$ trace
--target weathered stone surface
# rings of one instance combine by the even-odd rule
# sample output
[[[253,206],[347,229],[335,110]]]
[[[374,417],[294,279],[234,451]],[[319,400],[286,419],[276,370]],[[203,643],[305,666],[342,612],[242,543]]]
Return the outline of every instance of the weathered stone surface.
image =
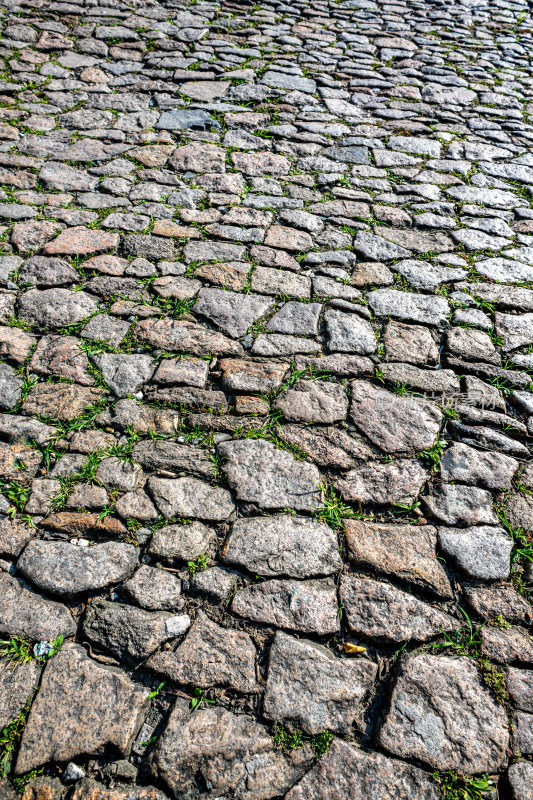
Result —
[[[155,531],[149,544],[148,552],[153,556],[166,562],[178,559],[187,561],[196,560],[197,556],[206,551],[216,538],[215,532],[201,523],[196,521],[190,524],[180,525],[169,525]]]
[[[161,791],[151,786],[131,786],[127,787],[115,785],[113,789],[104,786],[89,778],[83,778],[75,784],[75,788],[72,796],[74,800],[166,800],[166,795]],[[128,764],[129,763],[121,760],[120,765]],[[118,764],[113,764],[111,767],[117,769]],[[38,798],[32,798],[32,800],[38,800]],[[47,800],[45,797],[40,800]]]
[[[440,521],[448,525],[454,525],[497,524],[498,520],[493,509],[492,496],[488,491],[475,487],[450,484],[440,484],[435,487],[433,493],[424,498],[424,502],[430,513]]]
[[[377,348],[377,341],[371,324],[356,314],[348,314],[335,310],[328,310],[325,315],[328,351],[333,352],[343,352],[367,355],[374,353]]]
[[[331,651],[309,641],[296,639],[280,631],[275,636],[269,655],[268,673],[263,711],[266,718],[280,723],[292,730],[302,730],[312,735],[327,729],[337,733],[349,734],[354,723],[362,727],[362,714],[370,696],[378,667],[367,659],[357,660],[336,658]]]
[[[345,474],[342,478],[336,480],[335,484],[340,491],[344,499],[350,502],[373,503],[381,504],[388,503],[409,503],[414,500],[429,477],[429,470],[416,460],[398,459],[388,463],[369,461],[359,465]]]
[[[194,323],[178,320],[160,319],[162,320],[143,320],[135,325],[135,336],[139,341],[167,351],[189,353],[196,356],[206,356],[210,353],[229,356],[240,356],[243,352],[240,344],[215,331],[210,330],[200,325]]]
[[[486,620],[500,616],[512,623],[518,623],[529,624],[533,623],[533,607],[518,591],[511,586],[505,584],[489,587],[465,587],[465,595],[467,604],[477,615]]]
[[[121,397],[138,392],[141,388],[152,376],[155,366],[151,357],[143,355],[111,354],[106,353],[93,358],[97,366],[101,369],[104,381],[114,394]]]
[[[513,793],[513,800],[530,800],[533,796],[533,791],[531,787],[533,786],[533,764],[529,761],[522,760],[511,765],[508,772],[508,777]]]
[[[17,568],[27,579],[40,588],[55,595],[70,596],[87,593],[119,583],[128,577],[138,564],[139,552],[131,545],[118,542],[109,542],[88,547],[79,547],[69,543],[33,540],[26,548],[17,563]]]
[[[141,723],[148,692],[144,687],[135,684],[122,672],[102,666],[88,657],[84,649],[77,644],[66,642],[60,651],[47,665],[23,735],[15,769],[17,774],[22,774],[51,760],[68,761],[81,755],[96,755],[109,743],[125,755]]]
[[[228,459],[225,468],[230,486],[235,492],[238,500],[256,503],[262,508],[291,508],[308,511],[315,509],[321,505],[320,490],[320,477],[316,466],[296,461],[292,455],[263,440],[244,440],[222,443],[218,448],[221,455]]]
[[[305,578],[331,574],[340,569],[341,562],[338,550],[337,536],[327,525],[302,517],[292,517],[288,515],[278,515],[271,517],[260,517],[239,519],[234,523],[230,536],[221,554],[222,560],[227,563],[243,567],[252,573],[263,577],[286,576],[297,578]]]
[[[221,797],[230,792],[238,800],[266,799],[283,795],[312,765],[314,757],[310,747],[286,753],[276,752],[269,730],[245,714],[236,715],[220,706],[201,708],[191,716],[188,701],[178,698],[165,729],[154,750],[151,760],[152,771],[170,790],[173,795],[194,798],[198,798],[197,780],[208,786]]]
[[[271,580],[249,586],[236,592],[231,608],[233,612],[250,620],[292,630],[320,635],[332,634],[338,631],[339,623],[335,585],[330,581],[315,581]]]
[[[185,472],[192,472],[207,478],[214,477],[214,466],[205,449],[191,444],[182,444],[174,441],[160,440],[151,441],[145,440],[135,445],[132,452],[134,459],[147,469],[155,471],[159,469],[169,470],[178,474]]]
[[[373,450],[363,441],[361,437],[332,426],[320,427],[286,424],[278,428],[277,435],[283,441],[296,446],[303,451],[316,463],[324,467],[347,469],[356,465],[357,460],[371,458],[375,455]]]
[[[244,336],[251,324],[264,315],[273,308],[273,302],[265,297],[253,294],[244,295],[217,289],[202,289],[199,293],[198,300],[194,308],[195,313],[202,315],[208,319],[226,334],[234,338],[238,338]]]
[[[6,516],[0,516],[0,557],[17,558],[26,545],[35,536],[35,529],[20,521],[11,519]]]
[[[78,338],[67,336],[51,335],[42,337],[37,345],[30,362],[30,368],[37,373],[44,375],[54,375],[61,378],[65,378],[86,386],[94,385],[94,379],[88,372],[89,361],[87,355],[80,348]]]
[[[79,385],[69,384],[36,383],[30,390],[23,402],[21,412],[26,415],[36,414],[48,418],[69,421],[77,417],[88,407],[100,400],[104,394],[103,389],[83,387]]]
[[[448,303],[444,298],[431,295],[417,295],[392,289],[378,289],[369,293],[368,300],[371,308],[377,316],[390,316],[404,320],[435,326],[443,325],[447,321],[450,309]]]
[[[301,380],[291,389],[286,390],[279,395],[274,405],[276,409],[280,411],[287,420],[295,422],[316,423],[330,424],[345,419],[348,409],[348,397],[343,387],[338,384],[324,381]]]
[[[481,629],[480,635],[481,641],[481,654],[493,661],[503,664],[516,663],[533,664],[533,643],[526,629],[517,627],[506,629],[501,629],[497,627],[486,626]]]
[[[147,667],[178,683],[207,688],[214,685],[231,687],[240,692],[258,692],[255,668],[256,649],[250,636],[244,632],[223,627],[214,622],[200,610],[184,642],[174,651],[162,651],[148,660]]]
[[[289,363],[272,361],[266,362],[256,362],[251,360],[233,359],[221,359],[219,365],[222,372],[221,384],[224,390],[231,392],[267,392],[279,389],[289,368]]]
[[[33,325],[43,327],[59,328],[78,323],[95,313],[97,309],[96,300],[86,292],[72,292],[67,289],[56,288],[44,290],[32,289],[24,293],[21,297],[18,304],[18,316]]]
[[[64,511],[49,514],[42,522],[43,527],[53,531],[57,531],[64,534],[68,534],[85,537],[86,536],[103,538],[114,537],[125,535],[127,530],[121,522],[115,518],[107,516],[102,519],[99,515],[92,513],[88,513]]]
[[[419,452],[432,446],[438,434],[442,416],[437,407],[430,403],[416,400],[410,397],[402,397],[364,381],[352,381],[352,402],[349,414],[355,425],[376,445],[386,453]]]
[[[507,671],[506,681],[507,689],[516,707],[522,711],[533,712],[533,672],[529,670],[510,667]]]
[[[115,233],[109,233],[98,230],[93,230],[81,226],[71,228],[63,232],[53,240],[45,245],[44,252],[48,255],[89,255],[94,253],[111,251],[116,249],[119,243],[119,235]]]
[[[180,618],[163,612],[139,609],[126,605],[101,599],[95,599],[88,605],[83,622],[83,635],[92,642],[122,659],[129,658],[139,661],[146,659],[162,644],[175,636],[174,630],[175,624]],[[188,617],[180,619],[187,620],[185,630],[189,625]]]
[[[501,580],[508,577],[510,569],[510,557],[513,546],[513,542],[502,528],[485,525],[463,529],[459,528],[439,528],[439,544],[444,553],[452,558],[459,568],[465,572],[471,577],[483,580]]]
[[[519,462],[515,459],[500,453],[479,451],[462,443],[453,443],[445,452],[440,462],[440,468],[441,476],[444,481],[457,482],[483,486],[489,489],[510,489],[511,481],[519,466]]]
[[[509,739],[505,712],[483,685],[478,669],[472,661],[466,657],[448,658],[427,654],[421,654],[402,659],[400,670],[392,695],[390,710],[379,733],[379,742],[388,751],[403,758],[415,757],[435,769],[443,770],[452,769],[468,774],[495,771],[503,764]]]
[[[353,519],[344,519],[344,526],[349,558],[358,564],[372,568],[385,575],[390,575],[445,597],[451,597],[450,583],[442,566],[436,557],[437,532],[434,527],[427,525],[421,526],[369,523]]]
[[[339,739],[334,739],[328,751],[291,791],[286,796],[286,800],[321,800],[326,797],[332,800],[357,800],[362,797],[372,800],[399,800],[404,797],[413,800],[437,800],[439,793],[429,774],[402,761],[388,758],[381,754],[363,751]]]
[[[66,637],[74,635],[76,628],[75,622],[67,607],[59,603],[48,599],[38,593],[28,584],[20,579],[12,577],[3,571],[0,575],[1,600],[0,605],[0,631],[9,635],[26,636],[37,641],[43,640],[52,641],[61,635]]]
[[[349,629],[354,635],[373,641],[392,643],[398,643],[406,641],[426,641],[444,631],[450,632],[460,624],[456,620],[410,594],[399,590],[389,584],[364,577],[345,575],[341,579],[340,598],[343,603]]]
[[[28,700],[32,697],[39,680],[41,669],[40,665],[34,660],[16,664],[11,664],[5,659],[0,662],[0,730],[12,722],[24,708]]]
[[[206,520],[222,521],[228,518],[234,510],[234,504],[230,494],[227,490],[220,487],[212,486],[195,478],[185,477],[174,480],[165,478],[151,477],[148,481],[149,490],[159,511],[168,518],[177,517],[187,518],[194,517]]]

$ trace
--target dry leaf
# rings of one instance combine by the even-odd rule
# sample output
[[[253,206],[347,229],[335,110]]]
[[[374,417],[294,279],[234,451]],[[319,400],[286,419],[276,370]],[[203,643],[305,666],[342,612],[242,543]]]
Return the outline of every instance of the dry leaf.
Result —
[[[346,653],[351,654],[355,654],[360,655],[366,652],[366,648],[359,646],[353,644],[349,642],[344,642],[344,649]]]

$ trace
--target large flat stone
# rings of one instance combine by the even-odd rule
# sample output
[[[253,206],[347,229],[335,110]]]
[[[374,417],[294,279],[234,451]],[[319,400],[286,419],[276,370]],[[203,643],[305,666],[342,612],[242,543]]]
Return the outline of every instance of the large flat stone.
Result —
[[[44,671],[39,691],[33,704],[22,738],[15,771],[19,775],[41,766],[49,761],[65,762],[83,755],[99,755],[109,744],[125,756],[142,722],[149,690],[132,682],[123,672],[103,666],[89,658],[83,648],[76,644],[65,641],[60,652],[48,662]]]
[[[438,770],[454,770],[465,774],[497,771],[505,760],[509,737],[506,713],[483,684],[479,671],[473,662],[466,657],[450,658],[428,654],[421,654],[403,658],[395,686],[392,693],[390,709],[378,735],[378,741],[386,750],[403,758],[415,758]]]

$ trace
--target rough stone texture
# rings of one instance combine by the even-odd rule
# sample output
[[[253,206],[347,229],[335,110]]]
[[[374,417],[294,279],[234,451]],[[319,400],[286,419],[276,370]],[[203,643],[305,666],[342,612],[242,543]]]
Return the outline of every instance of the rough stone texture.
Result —
[[[366,659],[356,660],[337,658],[328,650],[309,641],[296,639],[279,631],[275,637],[269,655],[268,674],[264,704],[264,714],[267,719],[280,722],[289,729],[302,730],[312,735],[327,729],[340,734],[349,734],[354,721],[362,727],[362,713],[369,698],[377,671],[376,665]]]
[[[327,752],[296,786],[286,796],[287,800],[321,800],[326,797],[332,800],[357,800],[362,797],[372,800],[400,800],[400,798],[412,798],[412,800],[436,800],[440,795],[437,787],[432,781],[430,774],[399,760],[388,758],[381,754],[363,751],[339,739],[335,739]]]
[[[338,550],[337,538],[334,533],[327,525],[301,517],[293,517],[286,515],[251,518],[237,520],[233,526],[230,536],[221,554],[223,562],[246,568],[250,572],[264,577],[287,576],[295,578],[306,578],[331,574],[340,569],[341,561]]]
[[[17,774],[22,774],[51,760],[68,761],[82,754],[97,755],[108,743],[125,755],[141,723],[148,692],[144,687],[134,684],[124,673],[102,666],[88,657],[84,649],[70,642],[64,644],[59,654],[48,663],[44,671],[39,692],[33,704],[23,735],[15,768]],[[76,703],[71,702],[75,695]]]
[[[339,627],[339,620],[335,587],[331,581],[309,581],[299,582],[291,580],[272,580],[252,585],[238,591],[232,603],[232,610],[237,614],[251,620],[305,633],[314,633],[321,635],[336,633]]]
[[[352,386],[352,402],[349,414],[352,421],[373,443],[386,453],[419,452],[432,446],[438,434],[441,418],[441,414],[435,405],[410,398],[402,397],[364,381],[353,381]]]
[[[416,757],[435,769],[444,770],[451,769],[468,774],[495,771],[502,765],[509,739],[505,713],[483,684],[478,670],[474,663],[466,657],[446,658],[428,654],[422,654],[403,658],[395,686],[392,693],[390,709],[379,733],[379,742],[388,751],[403,758]]]
[[[530,633],[533,613],[526,596],[533,574],[526,547],[533,532],[533,352],[533,106],[532,13],[526,0],[307,0],[251,2],[164,0],[126,4],[111,0],[1,0],[3,72],[0,95],[0,584],[0,637],[28,636],[33,644],[63,636],[152,691],[164,681],[129,757],[110,747],[77,755],[64,776],[65,761],[45,763],[41,779],[29,781],[25,800],[152,800],[278,800],[289,793],[302,798],[435,798],[431,774],[413,769],[425,761],[418,744],[402,763],[387,759],[377,739],[399,663],[393,652],[437,654],[447,666],[453,648],[432,650],[442,629],[469,614],[480,635],[485,677],[503,664],[524,671],[533,661]],[[312,746],[277,750],[263,713],[270,650],[280,628],[309,639],[334,666],[360,664],[348,645],[368,644],[362,659],[379,666],[360,749],[337,742],[316,765]],[[253,641],[247,692],[211,678],[201,690],[216,706],[188,707],[195,683],[182,684],[146,668],[147,658],[173,658],[203,612],[222,632],[208,659],[235,634],[242,635],[229,658]],[[178,697],[185,710],[168,742],[168,779],[148,765]],[[506,779],[504,760],[492,777],[501,794],[523,794],[524,779]],[[338,734],[352,743],[363,714],[356,702],[345,713],[351,730]],[[312,707],[316,680],[301,677],[301,713]],[[505,709],[509,720],[530,712],[515,692]],[[118,548],[131,554],[132,565],[118,569],[115,558],[93,559]],[[348,580],[363,588],[343,607],[339,593]],[[68,776],[81,767],[89,776],[70,788]],[[187,664],[209,671],[191,650]],[[423,724],[421,737],[429,747],[434,733]],[[208,734],[194,728],[200,713]]]
[[[417,527],[409,525],[374,524],[351,519],[344,519],[344,526],[349,558],[357,564],[369,567],[383,574],[390,575],[434,592],[445,597],[451,597],[450,582],[441,564],[436,557],[437,532],[434,527],[427,525]]]
[[[529,761],[524,760],[511,765],[508,772],[508,777],[513,793],[513,800],[531,800],[533,797],[533,764]]]
[[[271,509],[287,507],[305,511],[310,511],[320,506],[320,478],[318,470],[314,465],[296,461],[292,455],[274,447],[269,441],[255,440],[227,442],[219,445],[219,453],[227,459],[225,469],[230,486],[235,492],[238,500],[256,503],[262,508]]]
[[[41,669],[40,665],[34,659],[25,663],[11,664],[5,659],[0,662],[0,730],[13,721],[24,708],[28,700],[32,697],[39,680]]]
[[[258,692],[255,670],[256,649],[250,636],[246,633],[221,626],[209,619],[207,615],[200,611],[185,640],[175,651],[163,651],[152,657],[147,663],[148,668],[178,683],[207,688],[213,685],[228,686],[240,692]]]
[[[1,601],[0,606],[0,631],[7,635],[26,636],[36,641],[45,640],[53,641],[60,635],[65,637],[74,635],[76,628],[75,622],[68,608],[60,603],[53,601],[38,593],[27,583],[4,572],[0,572]]]
[[[397,643],[409,640],[424,641],[437,635],[443,631],[449,632],[458,626],[457,621],[424,603],[408,593],[401,591],[386,583],[368,578],[346,575],[341,579],[340,598],[344,605],[348,626],[352,633],[365,639],[378,642]]]
[[[156,746],[151,761],[152,772],[177,796],[196,798],[200,796],[197,787],[199,779],[212,788],[213,796],[229,793],[243,800],[277,797],[284,794],[309,768],[314,761],[311,747],[285,754],[275,752],[272,738],[267,728],[246,715],[237,715],[221,707],[204,707],[191,716],[187,700],[179,698],[169,718],[168,724]]]
[[[90,592],[120,583],[130,575],[138,564],[139,554],[132,545],[115,542],[96,544],[91,547],[78,547],[69,543],[32,540],[17,562],[17,569],[29,580],[44,591],[63,596],[73,596]]]

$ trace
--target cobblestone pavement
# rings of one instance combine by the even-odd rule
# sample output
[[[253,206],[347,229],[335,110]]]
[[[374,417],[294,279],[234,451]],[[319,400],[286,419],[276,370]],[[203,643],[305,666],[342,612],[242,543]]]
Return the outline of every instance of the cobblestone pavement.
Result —
[[[533,800],[533,463],[533,23],[524,0],[224,0],[219,4],[202,0],[2,0],[0,105],[0,800],[115,800]]]

